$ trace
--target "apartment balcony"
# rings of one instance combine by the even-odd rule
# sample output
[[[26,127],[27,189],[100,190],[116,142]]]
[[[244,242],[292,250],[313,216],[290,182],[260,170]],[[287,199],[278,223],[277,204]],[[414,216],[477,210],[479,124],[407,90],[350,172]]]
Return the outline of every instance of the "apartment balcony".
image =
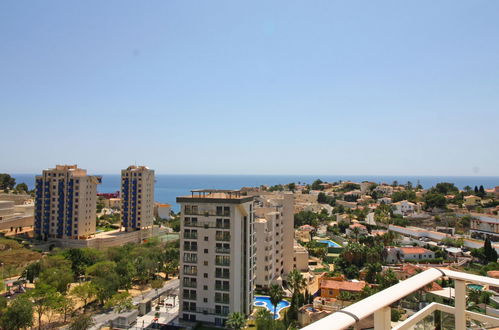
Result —
[[[210,308],[201,307],[197,307],[195,310],[191,310],[191,312],[200,313],[200,314],[209,315],[213,315],[226,316],[228,315],[228,311],[218,310]]]
[[[222,248],[216,248],[215,252],[218,254],[230,254],[231,250],[230,249]]]
[[[346,329],[350,327],[355,327],[358,322],[374,314],[374,330],[389,329],[405,330],[410,329],[435,329],[435,318],[437,310],[442,314],[450,314],[455,318],[450,328],[458,330],[464,330],[471,327],[471,320],[481,323],[484,328],[499,327],[499,318],[466,310],[467,303],[466,298],[466,288],[468,284],[477,284],[492,287],[499,287],[499,279],[475,275],[444,269],[431,268],[395,285],[336,312],[301,329],[310,330],[335,329]],[[408,318],[392,327],[390,305],[443,277],[454,281],[455,297],[453,306],[436,303],[431,303]]]
[[[216,285],[215,288],[216,291],[222,291],[229,292],[230,290],[229,286],[227,285],[223,286],[225,285]]]
[[[226,267],[230,266],[230,261],[228,261],[216,260],[215,264],[218,266],[226,266]]]

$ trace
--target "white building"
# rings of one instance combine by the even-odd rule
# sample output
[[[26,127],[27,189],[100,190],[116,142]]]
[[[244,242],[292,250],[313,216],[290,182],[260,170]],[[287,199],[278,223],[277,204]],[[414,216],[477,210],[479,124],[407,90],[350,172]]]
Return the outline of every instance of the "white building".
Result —
[[[144,166],[137,166],[133,165],[121,171],[121,199],[122,205],[121,209],[122,219],[122,225],[126,232],[144,229],[151,228],[154,220],[154,171]]]
[[[255,280],[256,246],[253,197],[241,195],[240,191],[224,190],[194,190],[190,196],[177,197],[177,201],[181,206],[180,275],[180,308],[179,315],[182,320],[206,322],[222,326],[230,312],[239,312],[248,315],[252,312],[254,295]]]
[[[397,202],[392,204],[394,208],[394,209],[393,213],[396,214],[405,216],[414,214],[416,210],[416,204],[413,203],[406,200],[402,200],[404,201]]]
[[[166,204],[156,203],[156,215],[160,218],[166,220],[170,220],[171,216],[171,206],[170,204]]]
[[[95,233],[96,227],[96,200],[97,186],[101,181],[101,177],[87,175],[86,170],[77,168],[77,165],[57,165],[52,169],[48,169],[43,171],[42,175],[36,177],[35,190],[36,188],[35,205],[35,234],[38,238],[43,239],[55,238],[62,239],[83,239]]]
[[[384,185],[378,185],[374,190],[375,192],[380,193],[386,195],[391,195],[393,192],[393,188],[392,186],[383,184]]]
[[[410,261],[419,260],[426,260],[435,258],[435,254],[433,251],[420,247],[415,247],[410,246],[406,247],[389,247],[385,248],[385,261],[388,263],[401,263],[407,260],[412,260]]]

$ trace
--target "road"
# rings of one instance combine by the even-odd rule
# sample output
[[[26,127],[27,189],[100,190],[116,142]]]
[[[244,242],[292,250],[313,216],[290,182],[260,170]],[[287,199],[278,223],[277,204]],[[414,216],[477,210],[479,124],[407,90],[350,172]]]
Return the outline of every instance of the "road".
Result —
[[[97,314],[93,316],[93,318],[95,325],[90,329],[97,330],[108,323],[110,321],[118,317],[120,315],[113,311],[109,311],[111,312]],[[179,279],[173,279],[165,283],[162,289],[158,289],[158,294],[162,294],[170,290],[176,290],[179,286]],[[156,290],[152,290],[144,295],[138,295],[132,299],[134,304],[135,305],[144,300],[149,300],[153,298],[157,295]]]

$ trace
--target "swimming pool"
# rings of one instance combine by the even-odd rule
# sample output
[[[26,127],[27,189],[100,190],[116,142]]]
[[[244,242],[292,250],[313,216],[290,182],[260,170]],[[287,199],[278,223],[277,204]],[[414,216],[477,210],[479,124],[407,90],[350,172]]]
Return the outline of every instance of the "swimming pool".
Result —
[[[468,284],[468,286],[467,284],[468,288],[478,290],[482,290],[483,288],[483,286],[482,285],[474,284]]]
[[[319,240],[320,243],[323,243],[328,244],[328,247],[342,247],[339,244],[331,240]]]
[[[274,312],[274,307],[270,301],[270,297],[266,296],[255,296],[254,306],[260,307],[264,307],[272,313]],[[276,315],[274,315],[274,319],[278,319],[279,317],[279,313],[281,310],[290,306],[290,302],[283,300],[281,300],[278,304],[276,310]]]

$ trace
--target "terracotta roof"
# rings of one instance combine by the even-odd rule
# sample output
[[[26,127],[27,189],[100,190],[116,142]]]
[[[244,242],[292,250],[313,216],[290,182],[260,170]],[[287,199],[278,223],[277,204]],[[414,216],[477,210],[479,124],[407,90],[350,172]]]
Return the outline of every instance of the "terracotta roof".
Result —
[[[491,270],[493,271],[489,271],[487,272],[487,276],[495,278],[499,278],[499,271],[497,270]]]
[[[418,247],[401,247],[400,250],[405,254],[420,254],[429,253],[432,252],[424,248]]]
[[[351,225],[350,224],[349,228],[353,228],[358,227],[361,229],[367,229],[365,226],[359,223],[355,223]]]
[[[402,267],[402,272],[410,276],[412,276],[416,274],[425,270],[422,267],[411,264],[404,264]]]
[[[357,292],[362,291],[362,289],[366,286],[366,282],[364,281],[355,282],[349,281],[341,281],[335,280],[323,279],[320,283],[320,288],[331,289],[335,289],[347,291],[352,291]]]

